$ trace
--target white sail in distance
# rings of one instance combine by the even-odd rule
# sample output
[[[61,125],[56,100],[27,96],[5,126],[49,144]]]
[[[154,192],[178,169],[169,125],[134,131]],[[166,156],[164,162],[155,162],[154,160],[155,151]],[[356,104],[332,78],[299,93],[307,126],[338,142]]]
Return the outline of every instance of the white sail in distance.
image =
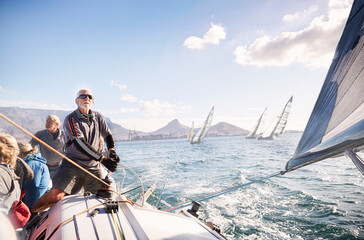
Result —
[[[270,125],[258,139],[273,139],[274,136],[278,134],[282,134],[286,126],[290,112],[291,106],[292,106],[293,96],[291,96],[291,97],[286,104],[282,111],[280,115],[278,115]]]
[[[187,140],[189,143],[192,139],[194,131],[194,122],[192,122],[192,124],[189,134],[187,138]]]
[[[199,130],[195,136],[193,138],[191,142],[192,143],[199,143],[206,135],[210,127],[212,120],[214,111],[214,107],[213,106],[203,125]]]
[[[275,130],[277,127],[279,123],[279,118],[280,120],[279,116],[276,116],[276,117],[268,127],[262,134],[262,135],[257,138],[260,139],[273,139],[274,134]]]
[[[267,108],[265,108],[264,112],[263,112],[258,120],[255,124],[253,128],[246,137],[247,138],[255,138],[263,132],[266,116],[266,114]]]
[[[287,103],[281,115],[280,120],[277,127],[275,131],[275,134],[282,134],[284,131],[286,127],[287,121],[288,123],[288,118],[290,113],[293,99],[293,97],[292,95],[290,99]]]

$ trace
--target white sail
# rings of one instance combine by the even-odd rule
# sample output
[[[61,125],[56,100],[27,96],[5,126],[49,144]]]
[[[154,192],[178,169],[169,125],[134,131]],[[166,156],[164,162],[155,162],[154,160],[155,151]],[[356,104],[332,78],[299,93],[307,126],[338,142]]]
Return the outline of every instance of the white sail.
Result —
[[[192,139],[194,131],[194,122],[192,122],[192,124],[189,134],[187,138],[187,140],[189,143]]]
[[[279,114],[271,124],[258,139],[273,139],[274,135],[283,133],[284,129],[285,129],[288,118],[290,111],[293,99],[293,96],[291,96],[291,97],[286,104],[282,111],[280,115]]]
[[[277,116],[268,127],[262,134],[258,139],[273,139],[274,134],[275,130],[277,127],[279,123],[280,118],[278,117],[280,116]]]
[[[263,112],[258,120],[255,124],[253,128],[246,137],[247,138],[255,138],[263,132],[266,116],[266,114],[267,108],[265,108],[264,112]]]
[[[199,130],[195,136],[193,138],[191,142],[192,143],[199,143],[206,135],[209,129],[211,124],[214,111],[214,107],[213,106],[203,125]]]
[[[355,157],[355,152],[363,149],[364,141],[364,57],[364,39],[363,35],[364,15],[364,1],[355,0],[354,2],[344,30],[336,49],[334,57],[318,98],[312,112],[293,157],[286,163],[286,171],[292,171],[301,167],[332,157],[345,154],[352,160],[362,173],[364,172],[364,164]]]
[[[285,130],[288,119],[290,112],[292,104],[293,98],[293,96],[292,96],[286,105],[283,111],[282,112],[280,120],[277,127],[275,131],[275,134],[282,134],[284,131]]]

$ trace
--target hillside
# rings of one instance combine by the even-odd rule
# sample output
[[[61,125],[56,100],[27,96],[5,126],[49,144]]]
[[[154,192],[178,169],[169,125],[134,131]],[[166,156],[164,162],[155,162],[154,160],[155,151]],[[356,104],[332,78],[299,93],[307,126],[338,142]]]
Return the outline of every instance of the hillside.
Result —
[[[163,127],[155,131],[148,133],[137,131],[127,129],[113,122],[106,116],[104,116],[113,134],[113,136],[116,141],[127,140],[138,140],[178,138],[182,138],[186,137],[190,129],[190,127],[183,125],[176,119],[173,120]],[[63,123],[64,119],[71,111],[35,109],[31,109],[15,107],[0,107],[0,112],[25,129],[32,133],[34,133],[45,128],[45,122],[48,115],[53,114],[58,116]],[[211,127],[207,136],[224,136],[243,135],[249,132],[246,130],[227,123],[221,122]],[[0,132],[8,132],[20,140],[29,140],[30,137],[12,125],[1,118],[0,119]],[[195,133],[199,130],[195,129]]]
[[[210,127],[208,134],[208,136],[226,136],[243,135],[248,134],[249,131],[246,130],[225,122],[221,122],[217,124]]]
[[[58,116],[63,124],[64,119],[71,111],[54,110],[34,109],[29,109],[14,107],[0,107],[0,112],[2,113],[16,123],[30,132],[34,133],[45,128],[45,122],[48,115],[53,114]],[[20,140],[29,140],[30,137],[12,125],[1,118],[0,119],[0,131],[9,133],[15,137]],[[112,122],[109,118],[105,118],[113,134],[115,140],[123,140],[128,139],[129,130],[124,128],[121,126]]]
[[[190,128],[181,124],[177,119],[174,119],[165,126],[153,132],[148,133],[151,135],[170,135],[174,137],[179,137],[186,136]]]

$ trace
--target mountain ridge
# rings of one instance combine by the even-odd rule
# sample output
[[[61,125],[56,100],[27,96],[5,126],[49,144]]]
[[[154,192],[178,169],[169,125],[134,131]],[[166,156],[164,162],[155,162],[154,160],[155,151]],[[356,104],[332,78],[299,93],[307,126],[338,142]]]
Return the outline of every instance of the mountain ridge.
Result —
[[[111,119],[106,116],[104,116],[113,134],[114,139],[117,141],[127,140],[150,139],[173,138],[182,138],[186,137],[190,130],[190,127],[184,125],[179,122],[178,119],[174,119],[165,126],[152,132],[147,132],[137,131],[125,128],[118,124],[111,121]],[[53,114],[58,116],[63,124],[63,122],[65,117],[73,111],[40,109],[13,107],[0,107],[0,112],[16,123],[30,132],[34,133],[45,128],[45,122],[48,115]],[[224,136],[243,135],[248,133],[248,131],[228,123],[221,122],[212,126],[211,126],[207,136]],[[0,132],[6,132],[21,140],[29,140],[30,137],[0,117]],[[194,130],[198,132],[198,129]]]

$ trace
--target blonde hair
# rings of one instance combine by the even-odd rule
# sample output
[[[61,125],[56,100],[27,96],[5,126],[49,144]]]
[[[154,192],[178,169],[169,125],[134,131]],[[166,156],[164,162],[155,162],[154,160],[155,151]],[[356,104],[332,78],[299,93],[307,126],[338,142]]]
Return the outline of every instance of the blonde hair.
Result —
[[[20,142],[19,141],[18,145],[20,153],[24,155],[30,154],[38,152],[38,149],[36,145],[34,148],[33,148],[31,144],[27,142],[22,142],[24,141]]]
[[[49,115],[47,118],[45,127],[48,128],[50,128],[55,122],[59,127],[61,123],[59,118],[55,115]]]
[[[16,160],[19,153],[19,149],[15,138],[9,134],[5,133],[0,133],[0,162],[3,163],[12,165],[14,169],[16,165]]]

